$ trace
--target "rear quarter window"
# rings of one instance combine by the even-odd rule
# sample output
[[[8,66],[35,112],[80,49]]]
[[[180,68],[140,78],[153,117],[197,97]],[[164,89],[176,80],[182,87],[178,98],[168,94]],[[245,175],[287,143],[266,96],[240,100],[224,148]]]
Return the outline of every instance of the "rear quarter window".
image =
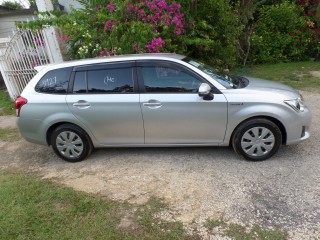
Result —
[[[72,71],[72,67],[68,67],[70,68],[63,68],[49,71],[40,79],[35,88],[35,92],[45,93],[62,94],[67,93],[68,85],[70,77]]]

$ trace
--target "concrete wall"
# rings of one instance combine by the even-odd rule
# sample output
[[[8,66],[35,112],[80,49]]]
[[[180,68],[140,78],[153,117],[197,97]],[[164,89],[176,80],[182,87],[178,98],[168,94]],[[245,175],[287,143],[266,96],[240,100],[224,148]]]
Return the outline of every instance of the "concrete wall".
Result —
[[[0,38],[0,56],[4,55],[6,48],[6,44],[10,42],[10,39],[8,38]],[[5,86],[5,84],[0,70],[0,89],[4,88]]]
[[[23,12],[20,16],[18,13],[20,11],[17,11],[17,13],[7,14],[0,15],[0,38],[6,38],[10,36],[12,36],[12,29],[15,28],[15,22],[23,21],[27,21],[28,18],[30,22],[32,19],[32,17],[37,17],[31,12],[27,13]]]
[[[5,87],[5,86],[3,78],[1,72],[0,73],[0,89],[6,88]]]
[[[71,6],[75,8],[82,8],[82,5],[78,2],[75,0],[59,0],[59,4],[63,6],[64,6],[64,10],[69,13],[71,12]]]

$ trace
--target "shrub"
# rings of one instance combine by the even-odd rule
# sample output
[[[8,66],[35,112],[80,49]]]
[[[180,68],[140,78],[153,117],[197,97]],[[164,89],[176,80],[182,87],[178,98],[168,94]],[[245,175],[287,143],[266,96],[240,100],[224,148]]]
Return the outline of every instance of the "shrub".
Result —
[[[188,47],[189,54],[195,57],[202,59],[215,66],[226,67],[234,66],[237,61],[237,57],[236,40],[240,30],[237,17],[234,13],[232,8],[228,1],[222,0],[209,0],[205,1],[198,1],[197,10],[195,17],[195,26],[193,30],[189,35],[188,39],[186,39],[186,44]]]
[[[306,26],[312,34],[312,38],[311,41],[313,44],[313,46],[310,52],[310,57],[313,57],[319,60],[320,60],[320,0],[298,0],[298,4],[304,9],[304,15],[309,17],[310,18],[308,22],[307,21]]]
[[[23,9],[23,6],[18,2],[14,1],[14,2],[9,1],[5,1],[0,5],[6,7],[13,10],[18,10]]]
[[[172,0],[143,0],[131,1],[115,0],[111,1],[99,0],[93,0],[89,1],[79,0],[83,5],[84,9],[73,9],[69,15],[57,11],[40,13],[40,20],[26,24],[29,28],[38,29],[45,25],[52,25],[59,26],[63,33],[62,40],[67,44],[70,57],[74,59],[105,56],[119,54],[159,52],[173,52],[190,55],[206,61],[216,66],[232,66],[236,64],[236,47],[235,40],[238,33],[237,20],[229,3],[223,0],[196,1],[182,0],[178,3]]]
[[[185,15],[182,11],[180,4],[163,0],[145,0],[134,3],[130,1],[117,0],[111,1],[100,0],[90,1],[84,1],[80,0],[85,9],[73,9],[69,15],[54,11],[50,13],[45,13],[41,15],[47,16],[51,14],[55,15],[56,17],[43,18],[37,22],[30,23],[28,27],[38,28],[45,24],[60,26],[63,33],[62,39],[68,46],[70,57],[75,59],[134,53],[178,52],[183,54],[184,50],[182,42],[186,37],[187,28]]]
[[[302,9],[294,3],[285,2],[277,5],[264,6],[260,8],[258,20],[252,37],[253,49],[252,61],[256,63],[266,63],[284,61],[282,62],[291,61],[304,60],[309,58],[311,49],[313,48],[312,35],[306,25],[309,20],[308,16],[301,16]]]

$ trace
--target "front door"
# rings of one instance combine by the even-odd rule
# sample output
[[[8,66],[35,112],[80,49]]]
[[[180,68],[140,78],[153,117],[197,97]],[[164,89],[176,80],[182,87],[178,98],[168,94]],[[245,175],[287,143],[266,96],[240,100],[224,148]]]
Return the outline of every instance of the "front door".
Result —
[[[206,100],[198,96],[198,90],[200,85],[204,80],[183,66],[176,63],[163,61],[158,61],[154,62],[138,62],[138,78],[141,83],[142,92],[140,98],[140,102],[143,115],[145,134],[145,144],[211,144],[216,145],[223,142],[227,123],[227,101],[223,94],[215,94],[213,100]]]

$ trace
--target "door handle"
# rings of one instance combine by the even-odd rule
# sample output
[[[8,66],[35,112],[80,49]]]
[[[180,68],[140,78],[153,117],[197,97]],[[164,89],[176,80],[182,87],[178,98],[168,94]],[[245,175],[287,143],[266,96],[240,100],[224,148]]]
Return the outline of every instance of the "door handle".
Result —
[[[143,103],[143,106],[149,107],[150,106],[160,106],[163,104],[159,103]]]
[[[151,109],[156,109],[162,107],[162,103],[156,100],[152,100],[154,99],[150,100],[147,102],[143,103],[143,106],[146,107],[150,108]]]
[[[79,100],[78,102],[74,103],[73,102],[73,107],[75,107],[83,109],[89,108],[91,106],[90,103],[87,102],[83,100]]]

